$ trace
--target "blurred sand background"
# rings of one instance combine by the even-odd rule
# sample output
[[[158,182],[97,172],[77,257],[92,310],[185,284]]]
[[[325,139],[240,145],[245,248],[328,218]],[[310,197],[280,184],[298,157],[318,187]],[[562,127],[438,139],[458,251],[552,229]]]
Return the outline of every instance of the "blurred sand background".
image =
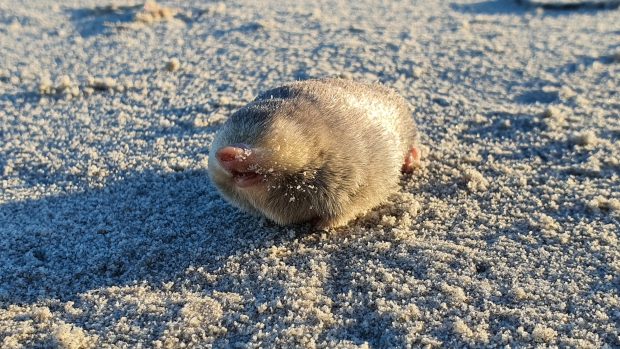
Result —
[[[84,0],[52,1],[0,0],[0,348],[340,347],[345,348],[430,347],[620,347],[620,10],[611,6],[570,7],[559,10],[509,0],[389,1],[350,1],[256,2],[252,1],[129,3]],[[207,155],[216,130],[228,116],[262,90],[288,81],[326,76],[379,81],[398,90],[412,105],[429,151],[425,168],[402,180],[402,188],[389,203],[338,232],[307,233],[307,227],[281,227],[237,211],[220,198],[206,175]]]

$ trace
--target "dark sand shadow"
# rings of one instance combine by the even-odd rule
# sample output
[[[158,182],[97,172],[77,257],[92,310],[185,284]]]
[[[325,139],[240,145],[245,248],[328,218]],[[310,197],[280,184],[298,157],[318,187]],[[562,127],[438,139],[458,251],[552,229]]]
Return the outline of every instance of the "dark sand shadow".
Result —
[[[516,96],[515,101],[521,104],[536,104],[534,103],[549,104],[555,102],[559,100],[559,96],[557,92],[553,91],[533,90],[528,90],[530,91],[525,91],[521,93]]]
[[[584,1],[576,3],[567,3],[559,1],[552,3],[547,3],[524,0],[488,0],[470,4],[452,4],[450,5],[453,10],[465,13],[485,15],[525,14],[533,9],[540,8],[546,10],[545,15],[567,15],[579,10],[581,13],[596,12],[603,10],[614,10],[620,6],[620,1]]]
[[[498,113],[486,113],[489,123],[481,124],[471,123],[469,128],[466,129],[463,134],[470,137],[466,139],[491,141],[492,140],[508,140],[517,141],[521,140],[526,141],[533,129],[540,129],[545,126],[541,121],[533,119],[532,115],[514,113],[500,112]]]
[[[21,92],[0,94],[0,102],[9,102],[14,105],[29,103],[36,103],[43,97],[39,92],[25,91]]]
[[[620,65],[620,53],[616,54],[611,54],[603,55],[598,57],[586,56],[579,57],[576,61],[569,63],[552,70],[552,73],[557,74],[572,74],[584,69],[590,68],[593,64],[597,62],[601,64],[608,65]],[[616,45],[616,50],[620,46],[620,45]],[[612,51],[612,45],[608,51]],[[620,36],[620,33],[616,34]]]
[[[3,303],[14,304],[31,302],[39,298],[75,299],[78,294],[93,289],[142,281],[158,284],[172,279],[191,264],[214,268],[229,255],[244,247],[239,241],[257,239],[255,229],[259,221],[224,203],[210,183],[206,173],[198,170],[166,174],[144,173],[130,175],[125,179],[108,185],[101,189],[89,189],[84,192],[9,203],[0,206],[0,299]],[[264,228],[266,235],[274,233],[275,229]]]
[[[324,284],[323,293],[335,304],[345,303],[341,298],[349,295],[354,302],[345,314],[348,321],[344,324],[326,329],[320,335],[319,339],[324,341],[328,338],[341,341],[350,341],[358,345],[366,343],[371,348],[397,347],[407,347],[404,337],[407,331],[403,326],[398,326],[399,320],[389,313],[382,313],[375,305],[375,298],[367,290],[375,290],[379,285],[374,285],[373,281],[365,279],[360,272],[362,264],[371,270],[381,267],[397,270],[416,279],[427,279],[426,268],[429,259],[424,257],[421,249],[412,248],[411,253],[406,256],[384,256],[379,260],[370,246],[365,244],[345,244],[338,252],[330,254],[331,258],[327,263],[330,267],[330,273]],[[388,290],[385,299],[391,299]],[[415,304],[415,300],[411,299],[411,303]]]
[[[255,35],[264,35],[265,37],[269,37],[269,33],[265,25],[261,23],[257,22],[248,22],[233,28],[225,29],[219,29],[213,31],[213,36],[217,38],[221,38],[232,34]]]
[[[618,8],[620,5],[620,1],[614,0],[603,0],[571,2],[572,1],[552,1],[520,0],[514,0],[519,4],[528,7],[542,8],[546,10],[566,11],[585,10],[610,10]]]
[[[450,7],[454,10],[460,12],[472,14],[491,15],[523,14],[529,11],[525,8],[520,6],[513,0],[489,0],[468,4],[451,4]]]
[[[75,27],[82,37],[89,37],[99,35],[104,33],[112,26],[118,24],[129,23],[133,21],[135,13],[143,5],[136,5],[132,6],[118,6],[120,7],[105,6],[90,8],[68,9],[70,19]]]
[[[112,34],[110,30],[127,24],[136,23],[136,15],[145,7],[145,3],[140,4],[119,6],[115,5],[99,6],[88,8],[67,9],[67,12],[73,24],[82,37],[89,37],[104,34]],[[177,13],[173,16],[187,23],[191,25],[192,19],[181,13]]]
[[[487,113],[489,122],[481,125],[473,122],[463,133],[465,141],[470,143],[479,141],[500,143],[507,142],[514,142],[516,151],[509,153],[493,153],[494,159],[501,161],[521,161],[530,162],[534,160],[541,160],[544,165],[563,165],[564,169],[560,170],[549,168],[547,174],[565,180],[572,176],[576,178],[583,177],[611,177],[618,171],[612,164],[600,164],[600,172],[596,173],[580,170],[580,165],[586,164],[592,154],[580,150],[569,140],[556,140],[540,138],[540,133],[548,129],[544,116],[540,115],[520,114],[501,112],[503,113]],[[598,131],[598,136],[612,141],[619,141],[620,133],[611,129]],[[484,151],[480,154],[484,160],[492,154],[488,151]],[[568,129],[564,132],[570,133],[575,132]]]

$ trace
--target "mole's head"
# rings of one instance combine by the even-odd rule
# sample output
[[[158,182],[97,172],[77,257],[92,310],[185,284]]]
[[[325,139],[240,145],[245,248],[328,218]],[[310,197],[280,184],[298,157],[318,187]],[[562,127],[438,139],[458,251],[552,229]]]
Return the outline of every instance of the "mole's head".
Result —
[[[209,159],[209,174],[212,181],[224,197],[234,205],[251,212],[264,215],[279,224],[286,224],[307,221],[319,216],[325,208],[326,189],[324,184],[329,173],[325,172],[325,163],[328,153],[321,148],[321,142],[316,136],[317,131],[296,118],[281,116],[286,114],[286,110],[277,110],[261,104],[248,106],[233,114],[218,133],[211,148]]]

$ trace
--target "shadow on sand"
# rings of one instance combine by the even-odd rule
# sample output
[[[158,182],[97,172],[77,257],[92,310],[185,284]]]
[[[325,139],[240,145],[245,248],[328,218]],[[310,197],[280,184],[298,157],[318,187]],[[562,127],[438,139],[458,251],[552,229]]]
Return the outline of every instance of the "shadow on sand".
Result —
[[[497,15],[508,14],[515,14],[527,12],[527,8],[518,5],[516,1],[512,0],[488,0],[469,4],[451,4],[451,8],[456,11],[473,14]]]
[[[509,14],[516,14],[528,12],[532,9],[540,8],[550,12],[548,13],[556,15],[569,14],[575,11],[596,11],[617,9],[620,5],[620,1],[613,0],[603,1],[592,1],[570,2],[561,1],[551,2],[542,2],[526,0],[488,0],[470,4],[451,4],[451,8],[456,11],[474,14],[496,15]]]
[[[68,11],[71,20],[82,37],[89,37],[98,35],[107,31],[110,27],[114,25],[133,22],[135,13],[143,6],[139,5],[132,6],[121,6],[117,7],[107,6],[87,8],[72,9]]]
[[[130,284],[136,281],[145,281],[158,284],[169,280],[193,263],[209,268],[215,268],[219,261],[243,248],[244,242],[258,238],[254,229],[259,223],[258,219],[244,214],[224,203],[210,183],[206,173],[199,171],[187,171],[178,173],[160,174],[150,172],[130,175],[125,179],[96,190],[89,189],[79,193],[9,203],[0,206],[0,301],[12,304],[31,302],[39,298],[74,299],[78,293],[105,286]],[[266,226],[260,233],[270,234],[276,231]]]

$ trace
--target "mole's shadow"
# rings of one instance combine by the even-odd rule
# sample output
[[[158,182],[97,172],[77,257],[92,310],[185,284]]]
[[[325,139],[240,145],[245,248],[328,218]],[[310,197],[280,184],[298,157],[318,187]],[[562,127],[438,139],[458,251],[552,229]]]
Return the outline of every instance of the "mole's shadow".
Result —
[[[125,179],[111,184],[102,189],[89,189],[84,192],[9,203],[0,205],[0,302],[10,304],[32,302],[39,298],[73,299],[80,293],[91,289],[113,285],[129,284],[135,281],[158,283],[170,281],[192,263],[208,269],[217,268],[219,261],[244,248],[244,242],[261,241],[263,234],[277,233],[277,229],[266,226],[257,231],[259,220],[243,213],[222,201],[204,171],[186,171],[161,175],[149,172],[132,175]]]

